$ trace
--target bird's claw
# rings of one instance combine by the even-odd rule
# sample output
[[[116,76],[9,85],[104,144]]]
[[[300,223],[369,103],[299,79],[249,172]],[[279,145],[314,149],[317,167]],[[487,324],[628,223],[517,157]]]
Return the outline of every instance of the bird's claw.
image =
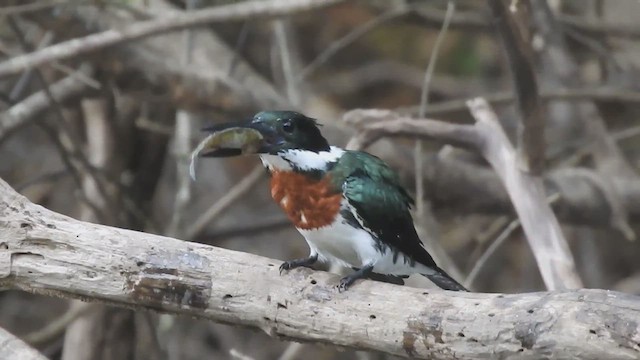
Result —
[[[300,267],[309,267],[317,261],[317,255],[313,256],[311,256],[307,258],[297,259],[285,261],[280,265],[279,270],[279,271],[281,275],[283,271],[286,271],[294,269]]]
[[[286,261],[282,263],[279,268],[279,274],[282,275],[283,271],[287,271],[292,269],[293,267],[291,261]]]
[[[347,277],[343,277],[340,281],[337,287],[339,292],[341,293],[345,291],[352,285],[355,280],[348,276]]]

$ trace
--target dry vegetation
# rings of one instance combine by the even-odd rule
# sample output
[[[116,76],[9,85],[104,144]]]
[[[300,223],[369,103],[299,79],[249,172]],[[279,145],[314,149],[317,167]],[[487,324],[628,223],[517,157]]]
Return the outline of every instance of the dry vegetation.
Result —
[[[103,359],[382,359],[400,355],[442,359],[502,356],[610,358],[633,359],[640,354],[640,282],[640,241],[636,240],[640,215],[639,147],[640,54],[637,0],[462,1],[218,0],[3,0],[0,6],[0,290],[0,358]],[[268,196],[266,175],[253,157],[201,161],[196,182],[188,180],[188,156],[205,124],[250,116],[259,109],[296,109],[319,119],[330,142],[352,148],[364,148],[391,163],[416,198],[415,221],[429,249],[443,268],[477,292],[515,295],[440,293],[422,278],[411,279],[405,288],[373,282],[361,283],[342,296],[331,289],[335,276],[303,270],[281,277],[268,264],[308,254],[306,244]],[[141,231],[204,244],[193,244],[88,223]],[[186,305],[179,302],[192,288],[202,292]],[[616,292],[567,290],[581,287],[607,289]],[[225,326],[208,320],[255,327]],[[308,341],[300,345],[277,337]]]

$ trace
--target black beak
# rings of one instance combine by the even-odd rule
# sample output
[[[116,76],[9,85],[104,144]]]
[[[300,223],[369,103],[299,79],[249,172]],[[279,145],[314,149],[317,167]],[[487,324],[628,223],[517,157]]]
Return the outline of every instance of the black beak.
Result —
[[[191,177],[195,179],[195,160],[199,157],[226,157],[250,154],[267,153],[276,138],[275,133],[263,123],[256,123],[249,120],[245,121],[240,121],[224,123],[204,128],[201,130],[212,133],[201,141],[192,153],[190,171]]]

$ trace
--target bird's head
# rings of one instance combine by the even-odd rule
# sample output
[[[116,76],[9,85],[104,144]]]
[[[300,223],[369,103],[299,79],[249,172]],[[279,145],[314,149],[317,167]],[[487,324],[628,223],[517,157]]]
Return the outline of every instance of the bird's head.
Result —
[[[330,146],[319,130],[316,120],[294,111],[265,111],[257,113],[253,118],[248,120],[223,123],[202,129],[211,134],[201,142],[192,154],[192,167],[196,157],[224,157],[248,154],[283,155],[289,152],[298,151],[317,153],[330,151]]]

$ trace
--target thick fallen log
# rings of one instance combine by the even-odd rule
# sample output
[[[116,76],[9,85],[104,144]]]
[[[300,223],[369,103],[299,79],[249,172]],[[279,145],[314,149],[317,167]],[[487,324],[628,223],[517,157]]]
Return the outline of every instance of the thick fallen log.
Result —
[[[432,291],[368,281],[358,283],[346,292],[340,294],[335,287],[339,277],[328,273],[299,269],[280,276],[278,272],[279,261],[258,256],[149,234],[78,221],[32,204],[0,179],[0,289],[19,289],[40,294],[93,301],[118,306],[194,316],[218,322],[261,328],[270,335],[298,341],[318,342],[409,357],[434,359],[525,358],[637,359],[640,355],[640,297],[603,290],[578,290],[521,294],[490,294]]]

